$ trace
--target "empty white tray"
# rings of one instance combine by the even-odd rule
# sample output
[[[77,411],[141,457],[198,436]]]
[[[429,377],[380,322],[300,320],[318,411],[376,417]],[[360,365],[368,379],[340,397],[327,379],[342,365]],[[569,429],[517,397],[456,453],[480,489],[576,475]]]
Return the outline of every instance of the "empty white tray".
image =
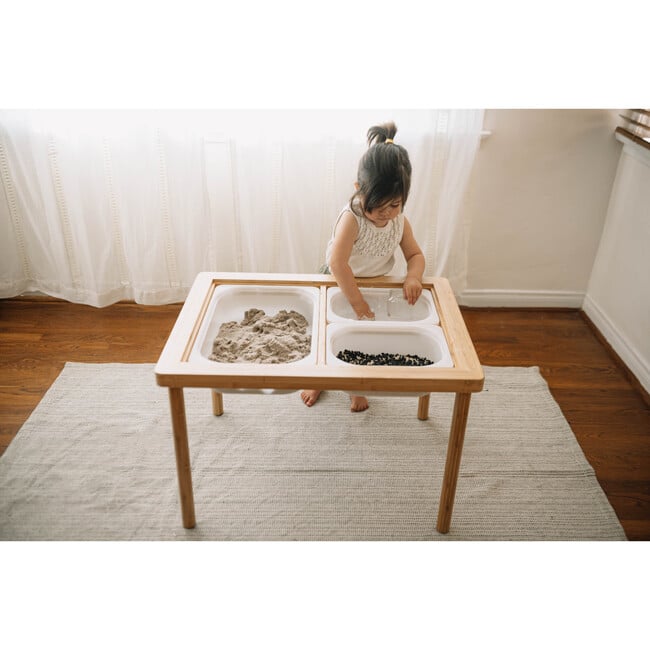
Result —
[[[409,322],[435,325],[439,324],[439,318],[436,310],[431,291],[424,290],[414,305],[410,305],[403,297],[402,288],[389,289],[385,288],[362,288],[361,293],[375,315],[375,322]],[[329,287],[327,291],[327,320],[332,323],[343,322],[367,322],[358,320],[354,311],[345,296],[338,287]]]

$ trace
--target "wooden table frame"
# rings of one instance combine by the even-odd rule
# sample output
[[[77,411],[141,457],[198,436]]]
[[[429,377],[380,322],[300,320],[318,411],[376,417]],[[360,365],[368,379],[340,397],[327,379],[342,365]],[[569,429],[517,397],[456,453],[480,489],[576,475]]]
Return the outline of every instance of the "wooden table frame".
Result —
[[[471,394],[482,390],[485,377],[449,283],[445,278],[423,278],[423,290],[431,291],[454,365],[450,368],[413,368],[389,366],[335,366],[326,364],[326,291],[337,284],[331,275],[309,274],[204,273],[197,276],[155,368],[157,384],[168,388],[179,486],[183,526],[192,529],[196,523],[183,389],[187,387],[213,388],[213,413],[220,416],[223,412],[222,395],[214,390],[221,388],[345,390],[361,394],[377,391],[413,393],[427,393],[419,398],[417,415],[420,420],[428,419],[429,397],[430,392],[452,392],[456,394],[451,425],[436,528],[440,533],[447,533],[450,526]],[[214,368],[198,367],[188,361],[215,290],[220,284],[235,285],[307,286],[320,288],[317,354],[315,364],[215,364]],[[359,287],[397,288],[402,286],[403,278],[386,276],[380,278],[358,279]]]

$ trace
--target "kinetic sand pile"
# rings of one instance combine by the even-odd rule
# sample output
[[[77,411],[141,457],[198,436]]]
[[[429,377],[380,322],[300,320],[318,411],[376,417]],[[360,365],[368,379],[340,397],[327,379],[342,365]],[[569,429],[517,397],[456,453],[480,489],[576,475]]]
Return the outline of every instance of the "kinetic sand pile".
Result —
[[[232,321],[223,323],[213,343],[213,350],[209,359],[224,363],[285,363],[302,359],[310,353],[311,345],[311,337],[308,333],[308,321],[299,312],[282,310],[274,316],[267,316],[263,310],[253,308],[246,311],[243,320],[239,323]]]

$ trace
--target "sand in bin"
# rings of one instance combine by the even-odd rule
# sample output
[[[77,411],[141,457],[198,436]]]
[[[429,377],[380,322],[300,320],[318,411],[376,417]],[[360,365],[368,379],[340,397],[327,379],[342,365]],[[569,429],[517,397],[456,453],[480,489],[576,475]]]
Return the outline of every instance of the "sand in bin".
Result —
[[[308,322],[303,315],[295,311],[280,310],[275,316],[267,316],[263,310],[252,308],[245,312],[244,318],[241,322],[231,321],[222,324],[213,343],[213,351],[209,358],[214,361],[229,363],[285,363],[302,359],[311,352],[311,337],[308,333]]]

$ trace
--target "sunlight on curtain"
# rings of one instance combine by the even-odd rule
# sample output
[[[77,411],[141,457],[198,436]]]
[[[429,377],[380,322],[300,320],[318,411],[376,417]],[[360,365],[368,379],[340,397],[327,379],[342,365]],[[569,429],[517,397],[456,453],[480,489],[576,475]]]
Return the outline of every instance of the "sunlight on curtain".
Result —
[[[34,291],[100,307],[125,298],[149,305],[182,301],[199,271],[318,272],[336,215],[352,194],[358,161],[366,148],[365,134],[369,126],[392,119],[399,125],[396,140],[408,149],[413,166],[412,190],[405,210],[427,259],[426,274],[450,276],[456,290],[461,290],[465,268],[463,229],[458,223],[459,210],[480,137],[483,110],[467,110],[105,111],[15,111],[0,111],[0,298]],[[406,269],[401,258],[393,272],[400,275]]]

